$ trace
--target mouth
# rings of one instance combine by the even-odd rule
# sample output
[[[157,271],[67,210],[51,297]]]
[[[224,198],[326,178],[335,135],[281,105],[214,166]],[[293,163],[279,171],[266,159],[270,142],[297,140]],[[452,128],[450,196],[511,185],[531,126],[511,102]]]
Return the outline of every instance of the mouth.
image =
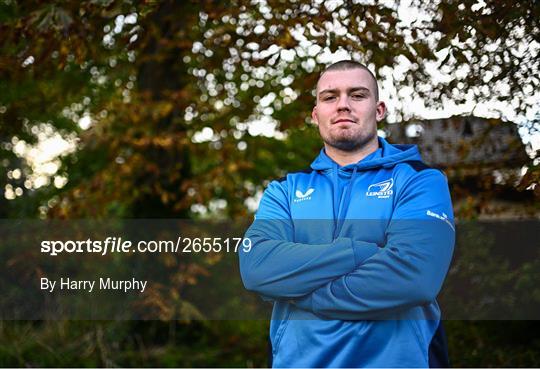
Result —
[[[333,120],[333,124],[346,123],[356,123],[355,121],[351,119],[341,118],[339,119],[338,119],[334,121]]]

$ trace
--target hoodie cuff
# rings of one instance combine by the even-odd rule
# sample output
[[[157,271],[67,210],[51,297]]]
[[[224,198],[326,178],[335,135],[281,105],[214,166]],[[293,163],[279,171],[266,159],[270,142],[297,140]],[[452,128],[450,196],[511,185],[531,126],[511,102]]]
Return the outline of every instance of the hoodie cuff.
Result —
[[[375,244],[362,241],[353,240],[352,245],[354,254],[355,264],[356,267],[360,266],[366,260],[377,253],[379,251],[379,247]]]

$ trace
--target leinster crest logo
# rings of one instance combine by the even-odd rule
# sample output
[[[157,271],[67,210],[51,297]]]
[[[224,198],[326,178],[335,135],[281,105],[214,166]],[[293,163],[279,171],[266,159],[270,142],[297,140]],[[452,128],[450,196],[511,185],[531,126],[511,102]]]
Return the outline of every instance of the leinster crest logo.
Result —
[[[378,183],[372,184],[368,187],[366,194],[367,197],[388,198],[393,195],[393,186],[394,182],[392,178]]]

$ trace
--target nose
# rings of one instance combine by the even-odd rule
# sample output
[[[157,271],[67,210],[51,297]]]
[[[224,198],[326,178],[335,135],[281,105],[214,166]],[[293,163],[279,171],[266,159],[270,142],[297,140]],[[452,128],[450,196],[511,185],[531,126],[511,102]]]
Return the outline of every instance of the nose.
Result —
[[[339,100],[338,101],[337,108],[338,112],[350,112],[350,106],[348,96],[344,95],[346,96],[341,96]]]

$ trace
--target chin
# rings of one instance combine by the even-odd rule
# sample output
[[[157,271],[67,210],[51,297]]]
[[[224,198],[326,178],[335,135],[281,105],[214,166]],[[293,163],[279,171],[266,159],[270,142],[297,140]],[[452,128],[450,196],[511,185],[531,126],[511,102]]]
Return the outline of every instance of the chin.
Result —
[[[348,140],[333,140],[331,141],[326,143],[336,149],[343,151],[353,151],[357,150],[360,146],[358,141]]]
[[[329,140],[324,140],[327,144],[337,149],[344,151],[355,151],[361,149],[366,146],[370,144],[377,136],[375,133],[375,135],[355,137],[345,136],[337,137],[333,137]]]

